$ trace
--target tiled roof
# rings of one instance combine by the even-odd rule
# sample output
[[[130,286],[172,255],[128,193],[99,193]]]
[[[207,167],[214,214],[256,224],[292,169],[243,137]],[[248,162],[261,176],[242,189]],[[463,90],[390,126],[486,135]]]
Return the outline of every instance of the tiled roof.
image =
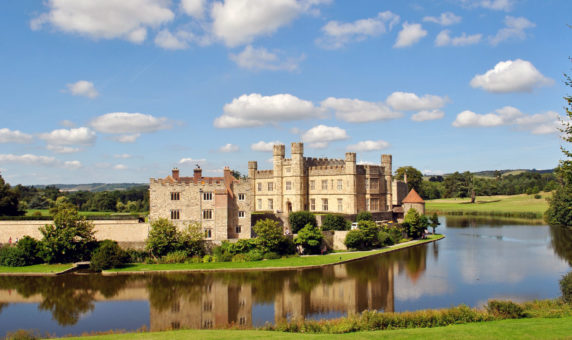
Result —
[[[408,194],[402,201],[402,203],[425,203],[424,201],[415,190],[416,189],[412,189]]]

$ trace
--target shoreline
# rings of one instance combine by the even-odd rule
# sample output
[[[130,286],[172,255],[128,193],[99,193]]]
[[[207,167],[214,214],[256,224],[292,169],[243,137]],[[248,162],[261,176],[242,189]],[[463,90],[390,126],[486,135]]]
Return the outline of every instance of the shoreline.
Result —
[[[170,273],[203,273],[226,272],[242,272],[265,271],[276,271],[299,270],[309,269],[341,264],[360,260],[379,255],[434,242],[446,237],[438,233],[434,238],[423,240],[410,241],[387,247],[368,251],[358,252],[333,253],[325,255],[310,255],[302,257],[303,258],[322,256],[338,256],[344,254],[364,254],[354,258],[346,259],[331,263],[309,265],[293,266],[260,267],[226,268],[207,268],[203,269],[199,268],[162,270],[161,269],[153,270],[118,271],[102,271],[101,275],[106,276],[129,275],[165,274]],[[218,262],[221,263],[233,263],[231,262]],[[265,260],[268,261],[278,261],[276,260]],[[256,261],[261,263],[262,261]],[[154,266],[155,264],[149,265]]]

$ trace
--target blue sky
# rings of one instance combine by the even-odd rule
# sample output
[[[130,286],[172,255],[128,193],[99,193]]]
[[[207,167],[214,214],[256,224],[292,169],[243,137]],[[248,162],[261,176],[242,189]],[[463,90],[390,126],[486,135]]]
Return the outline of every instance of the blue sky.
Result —
[[[394,166],[411,165],[430,175],[455,171],[518,168],[553,168],[561,157],[558,124],[569,89],[563,83],[563,73],[570,71],[572,1],[490,0],[382,1],[290,0],[98,0],[61,0],[27,1],[8,0],[0,2],[0,118],[0,172],[12,184],[86,183],[91,182],[146,182],[151,177],[165,177],[175,165],[187,176],[198,162],[209,175],[220,175],[225,165],[245,173],[248,160],[257,160],[260,168],[270,168],[271,143],[304,141],[306,156],[342,158],[346,151],[356,151],[360,162],[379,162],[381,153],[393,154]]]

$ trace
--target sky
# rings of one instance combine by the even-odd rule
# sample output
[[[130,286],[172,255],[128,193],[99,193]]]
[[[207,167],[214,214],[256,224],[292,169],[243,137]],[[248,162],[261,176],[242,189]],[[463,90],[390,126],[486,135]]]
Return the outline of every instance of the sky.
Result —
[[[0,5],[0,173],[10,184],[62,184],[104,182],[143,182],[168,175],[173,167],[179,167],[182,176],[191,176],[195,164],[200,164],[205,175],[220,176],[225,165],[246,174],[248,160],[257,160],[259,169],[271,169],[272,144],[285,143],[288,157],[291,142],[304,141],[306,157],[344,158],[345,151],[356,152],[359,163],[380,163],[381,154],[393,154],[393,167],[411,165],[427,174],[502,169],[551,169],[561,160],[559,122],[564,115],[564,97],[572,92],[564,83],[563,73],[571,73],[572,39],[572,0],[419,0],[415,1],[267,0],[53,0],[33,1],[3,0]]]

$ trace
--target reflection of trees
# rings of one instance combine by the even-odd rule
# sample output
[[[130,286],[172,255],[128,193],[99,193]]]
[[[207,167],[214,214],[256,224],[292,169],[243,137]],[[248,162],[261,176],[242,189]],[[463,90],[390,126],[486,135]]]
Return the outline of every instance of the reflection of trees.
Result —
[[[540,219],[529,219],[507,218],[484,216],[451,216],[447,215],[446,218],[446,222],[447,228],[458,228],[477,227],[483,225],[494,227],[497,226],[504,226],[508,224],[515,225],[540,225],[544,224],[544,221]]]
[[[572,227],[554,226],[550,226],[550,231],[552,239],[551,243],[554,250],[559,257],[567,261],[570,266],[572,266]]]
[[[47,310],[51,312],[54,319],[61,325],[74,325],[79,319],[81,315],[94,309],[93,303],[95,296],[98,292],[107,298],[115,296],[120,290],[124,289],[130,278],[125,276],[105,277],[98,275],[87,275],[83,276],[71,275],[65,275],[53,277],[0,277],[0,289],[12,289],[25,298],[38,294],[42,296],[42,300],[37,308],[43,310]]]
[[[149,294],[149,301],[152,307],[159,311],[165,311],[182,298],[186,298],[190,301],[198,300],[204,286],[212,282],[212,278],[204,274],[169,274],[165,275],[152,275],[147,278],[147,286]]]
[[[3,308],[7,307],[9,304],[10,303],[1,303],[0,301],[0,315],[1,313]]]

